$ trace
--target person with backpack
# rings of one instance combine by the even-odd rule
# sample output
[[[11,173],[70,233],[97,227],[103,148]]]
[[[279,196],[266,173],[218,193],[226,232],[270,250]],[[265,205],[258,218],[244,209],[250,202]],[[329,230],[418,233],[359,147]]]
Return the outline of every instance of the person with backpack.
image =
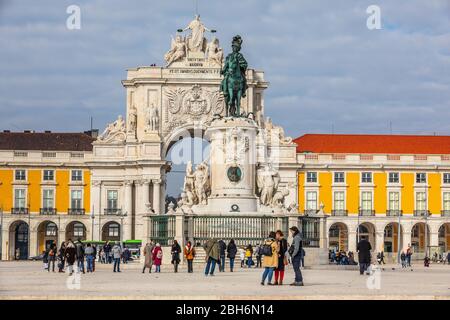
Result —
[[[288,249],[288,245],[287,241],[284,237],[283,231],[279,230],[276,233],[276,239],[279,245],[278,260],[278,264],[275,270],[275,280],[274,285],[282,285],[284,277],[285,267],[288,263],[286,255],[286,253]]]
[[[184,255],[187,261],[188,267],[188,273],[193,273],[193,261],[195,257],[195,249],[192,245],[191,241],[188,241],[184,249]]]
[[[105,263],[109,264],[110,262],[111,264],[110,253],[112,248],[109,242],[109,240],[103,247],[103,251],[105,259]]]
[[[290,248],[289,247],[289,252],[292,258],[292,262],[295,275],[295,281],[290,286],[303,286],[303,278],[300,269],[302,254],[302,242],[301,235],[299,229],[295,226],[293,226],[289,229],[293,238],[293,242]]]
[[[75,245],[76,249],[76,253],[78,264],[78,270],[79,272],[82,271],[84,275],[85,274],[84,261],[84,248],[83,243],[82,243],[80,238],[78,238],[76,243]]]
[[[261,245],[259,245],[255,248],[256,264],[256,268],[260,268],[262,264],[262,256],[260,252],[261,250]]]
[[[156,273],[160,273],[161,271],[161,267],[163,255],[163,252],[161,247],[159,243],[157,243],[152,253],[153,259],[153,263],[155,266],[155,271]]]
[[[276,240],[276,236],[275,232],[270,232],[269,237],[265,241],[262,247],[262,252],[263,257],[262,266],[264,270],[262,277],[261,285],[265,285],[266,277],[268,280],[268,285],[274,285],[271,283],[274,269],[278,266],[278,260],[279,246]]]
[[[52,243],[48,251],[47,260],[48,258],[48,272],[50,272],[50,268],[52,264],[52,272],[55,272],[55,264],[57,252],[57,248],[55,244],[53,243]]]
[[[206,255],[206,259],[205,276],[208,276],[208,273],[210,276],[214,276],[214,274],[215,266],[219,259],[219,256],[220,250],[218,241],[216,239],[212,238],[213,239],[210,239],[205,243],[204,248]]]
[[[90,245],[92,244],[88,243],[86,248],[84,252],[87,266],[86,265],[87,271],[88,273],[92,273],[94,271],[93,266],[93,265],[95,258],[95,253],[94,248]]]
[[[177,241],[178,240],[174,240],[174,242],[171,248],[171,252],[172,258],[171,262],[174,266],[174,272],[177,273],[178,271],[178,266],[180,262],[181,247],[180,246]]]
[[[66,246],[64,251],[64,255],[68,271],[69,271],[69,276],[72,276],[73,272],[73,266],[75,262],[77,254],[75,246],[71,239],[69,239]]]
[[[237,247],[235,243],[234,239],[231,239],[227,247],[227,255],[230,261],[230,272],[233,272],[234,268],[234,263],[237,252]]]
[[[224,272],[225,270],[225,262],[226,252],[227,246],[225,242],[221,239],[218,243],[219,243],[219,272]]]

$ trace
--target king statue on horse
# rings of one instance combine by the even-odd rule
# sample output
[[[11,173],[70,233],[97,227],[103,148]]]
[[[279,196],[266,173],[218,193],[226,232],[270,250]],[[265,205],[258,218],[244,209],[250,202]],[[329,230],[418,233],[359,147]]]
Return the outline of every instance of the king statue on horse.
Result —
[[[241,116],[240,109],[240,101],[242,97],[246,97],[247,84],[246,79],[246,72],[248,65],[244,57],[240,52],[242,43],[242,39],[239,35],[233,36],[232,47],[233,52],[226,57],[225,63],[221,73],[224,77],[221,83],[221,90],[224,95],[226,107],[226,116],[239,117]]]

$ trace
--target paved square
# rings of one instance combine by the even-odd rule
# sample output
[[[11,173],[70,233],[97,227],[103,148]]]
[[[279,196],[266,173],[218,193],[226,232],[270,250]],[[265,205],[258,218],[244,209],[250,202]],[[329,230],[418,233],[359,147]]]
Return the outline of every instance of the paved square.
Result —
[[[305,282],[305,287],[291,287],[286,285],[293,281],[293,272],[291,268],[286,269],[285,286],[260,286],[261,269],[246,269],[236,268],[236,272],[217,273],[215,277],[204,277],[201,266],[196,266],[193,274],[188,274],[184,266],[178,274],[173,274],[171,265],[163,265],[161,274],[142,274],[140,264],[134,263],[122,266],[122,273],[112,273],[112,265],[97,264],[95,274],[81,274],[80,289],[68,289],[66,282],[68,275],[61,273],[49,273],[43,270],[41,262],[0,262],[0,299],[148,299],[318,299],[450,299],[450,265],[432,265],[428,270],[419,265],[413,270],[392,270],[391,266],[382,271],[380,277],[380,289],[368,289],[366,282],[369,276],[360,276],[357,270],[337,270],[335,266],[321,266],[303,271]]]

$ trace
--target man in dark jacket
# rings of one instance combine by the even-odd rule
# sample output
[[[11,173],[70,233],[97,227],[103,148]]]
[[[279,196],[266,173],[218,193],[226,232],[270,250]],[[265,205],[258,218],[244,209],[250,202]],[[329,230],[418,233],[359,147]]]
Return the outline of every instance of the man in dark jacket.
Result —
[[[227,246],[223,240],[221,239],[219,242],[219,256],[220,254],[219,261],[219,270],[220,272],[224,272],[225,270],[225,259]]]
[[[365,236],[363,236],[357,245],[358,258],[360,267],[360,273],[362,276],[369,266],[371,261],[371,254],[370,252],[372,249],[371,245],[367,240]]]
[[[206,259],[205,276],[209,275],[214,276],[215,265],[219,259],[220,253],[219,255],[220,248],[219,250],[219,245],[217,239],[212,238],[207,241],[203,247],[205,251],[206,255]]]
[[[78,238],[76,243],[75,243],[77,259],[78,263],[78,270],[83,272],[83,274],[85,274],[84,261],[84,246],[80,238]]]
[[[291,254],[293,267],[295,274],[295,281],[290,286],[303,286],[303,279],[302,274],[300,268],[302,256],[302,242],[301,235],[299,230],[296,226],[292,226],[289,230],[290,230],[293,238],[293,242],[289,250],[290,256]]]
[[[227,247],[227,251],[228,257],[230,260],[230,272],[233,272],[234,268],[234,262],[237,252],[237,247],[234,241],[234,239],[231,239]]]
[[[107,264],[111,263],[112,258],[110,254],[112,248],[109,242],[109,240],[103,247],[103,251],[105,255],[105,260]]]

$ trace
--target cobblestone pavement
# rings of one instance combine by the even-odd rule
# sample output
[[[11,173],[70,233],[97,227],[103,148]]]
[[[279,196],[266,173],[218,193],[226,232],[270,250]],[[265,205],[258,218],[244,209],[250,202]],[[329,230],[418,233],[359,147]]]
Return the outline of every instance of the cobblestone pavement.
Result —
[[[163,265],[161,274],[142,274],[141,265],[137,263],[122,265],[122,273],[112,273],[112,265],[97,264],[97,269],[94,274],[80,274],[80,288],[76,290],[76,284],[68,284],[75,289],[68,289],[67,274],[44,271],[40,262],[0,262],[0,299],[169,299],[340,299],[450,299],[450,265],[432,265],[429,269],[419,266],[412,271],[398,269],[392,270],[392,266],[387,267],[376,276],[360,276],[357,270],[339,270],[333,267],[327,268],[322,267],[303,270],[305,287],[292,287],[288,285],[293,279],[293,272],[291,268],[286,269],[285,286],[260,286],[261,269],[238,269],[233,273],[228,272],[218,273],[213,277],[205,277],[200,266],[196,266],[193,274],[188,274],[183,266],[178,274],[173,274],[171,265]],[[367,285],[368,278],[371,286],[375,289],[369,289]],[[378,279],[380,289],[376,289]]]

